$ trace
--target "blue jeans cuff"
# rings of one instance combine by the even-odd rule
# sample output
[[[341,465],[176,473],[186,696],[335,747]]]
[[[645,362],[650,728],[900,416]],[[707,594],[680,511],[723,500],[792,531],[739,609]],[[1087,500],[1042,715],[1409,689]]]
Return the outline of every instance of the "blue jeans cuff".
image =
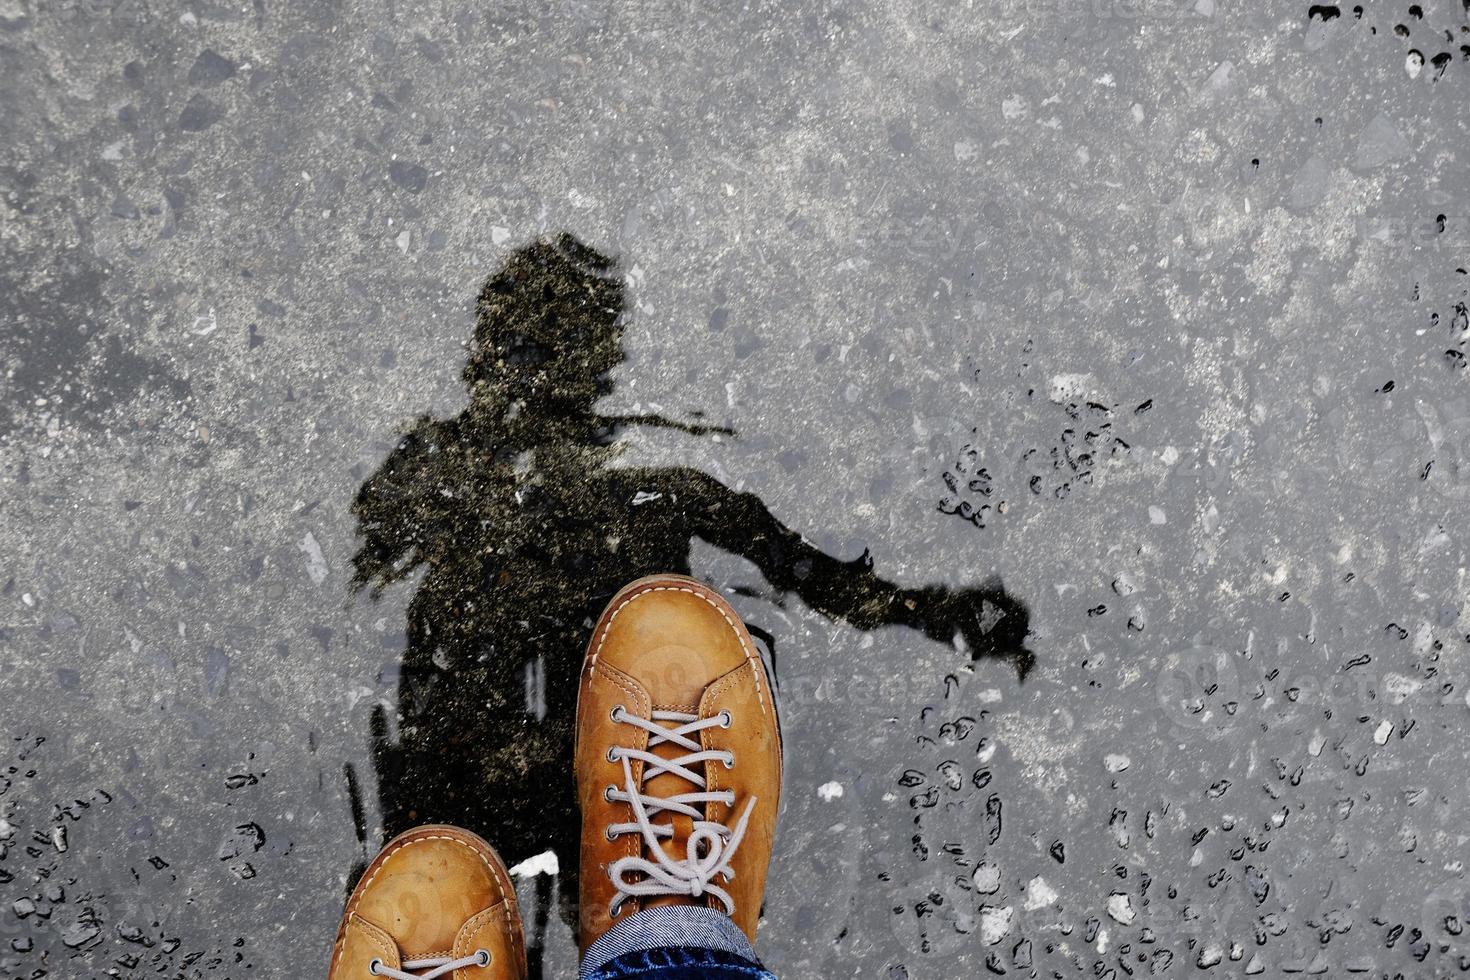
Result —
[[[625,954],[668,949],[707,950],[729,954],[759,969],[759,963],[753,948],[742,930],[727,916],[717,910],[696,906],[674,906],[644,909],[616,924],[606,933],[590,944],[584,953],[579,972],[579,980],[593,980],[606,965]]]
[[[629,952],[615,958],[593,973],[590,980],[775,980],[774,976],[757,963],[726,951],[680,947],[672,947]]]

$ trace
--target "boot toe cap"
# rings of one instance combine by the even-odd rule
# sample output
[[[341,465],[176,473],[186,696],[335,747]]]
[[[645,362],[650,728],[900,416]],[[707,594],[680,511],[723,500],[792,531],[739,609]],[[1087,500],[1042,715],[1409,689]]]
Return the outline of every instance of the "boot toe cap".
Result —
[[[461,926],[474,915],[507,900],[492,862],[498,861],[491,850],[471,834],[450,827],[426,827],[395,840],[379,866],[368,870],[373,877],[362,887],[356,912],[391,936],[408,959],[421,954],[437,954],[452,948]]]
[[[620,598],[596,643],[595,656],[638,681],[647,691],[655,709],[694,711],[706,687],[755,656],[746,635],[718,595],[698,582],[672,577],[651,579],[630,588]]]

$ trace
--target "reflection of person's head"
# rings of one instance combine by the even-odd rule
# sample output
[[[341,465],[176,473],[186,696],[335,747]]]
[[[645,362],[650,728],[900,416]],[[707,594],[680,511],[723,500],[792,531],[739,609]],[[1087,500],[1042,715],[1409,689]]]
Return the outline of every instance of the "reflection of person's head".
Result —
[[[623,285],[612,260],[565,234],[553,241],[542,240],[513,253],[500,271],[483,285],[478,301],[474,344],[463,376],[473,398],[516,404],[518,410],[541,416],[590,416],[595,400],[610,389],[609,371],[624,359],[622,345]]]

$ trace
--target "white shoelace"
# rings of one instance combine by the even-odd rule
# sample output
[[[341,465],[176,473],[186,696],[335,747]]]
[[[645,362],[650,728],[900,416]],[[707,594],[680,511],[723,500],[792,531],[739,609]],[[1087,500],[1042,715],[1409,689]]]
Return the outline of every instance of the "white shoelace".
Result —
[[[452,959],[445,957],[406,961],[402,963],[402,970],[389,967],[379,959],[374,959],[369,966],[369,971],[372,975],[392,978],[392,980],[433,980],[460,968],[475,966],[486,967],[491,961],[491,953],[482,949],[469,956],[458,959]],[[406,971],[427,970],[428,972],[406,972]]]
[[[756,798],[750,797],[733,831],[725,824],[705,819],[698,805],[717,802],[733,808],[736,796],[732,790],[709,792],[703,772],[689,767],[716,760],[733,769],[734,752],[706,750],[690,736],[713,726],[728,727],[733,722],[728,711],[703,720],[692,714],[654,710],[651,720],[629,714],[622,704],[613,709],[612,719],[648,731],[648,748],[671,742],[688,753],[669,760],[648,751],[616,746],[608,751],[609,760],[623,762],[625,782],[623,791],[610,785],[605,796],[611,802],[629,802],[634,812],[635,822],[610,825],[605,832],[610,840],[627,833],[641,833],[647,851],[657,860],[625,856],[608,867],[619,893],[609,912],[614,916],[623,902],[635,896],[685,896],[696,898],[708,893],[721,900],[727,915],[733,915],[735,906],[728,892],[711,881],[718,875],[728,882],[735,876],[729,865],[745,832]],[[673,774],[696,786],[698,791],[663,797],[646,796],[634,780],[631,763],[634,759],[644,763],[643,784],[659,774]],[[686,845],[686,856],[682,861],[671,858],[660,844],[660,838],[672,838],[674,831],[670,824],[654,824],[649,818],[665,811],[693,818],[693,828]],[[666,728],[658,722],[674,722],[678,727]],[[642,877],[629,882],[628,871]]]

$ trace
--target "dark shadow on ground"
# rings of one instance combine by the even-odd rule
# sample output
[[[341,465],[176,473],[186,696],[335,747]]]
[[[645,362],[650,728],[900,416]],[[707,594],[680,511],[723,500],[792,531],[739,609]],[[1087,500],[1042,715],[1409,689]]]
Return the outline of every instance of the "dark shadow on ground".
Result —
[[[624,286],[611,260],[565,234],[521,249],[482,287],[475,336],[465,373],[471,404],[454,419],[421,418],[358,492],[354,507],[363,541],[355,559],[355,588],[377,595],[387,586],[422,569],[424,575],[408,607],[408,646],[400,672],[396,726],[380,711],[375,715],[373,753],[386,836],[425,822],[451,822],[483,834],[511,864],[552,847],[561,861],[563,906],[575,900],[579,824],[570,766],[577,679],[591,623],[612,594],[631,579],[658,572],[687,573],[694,537],[754,562],[773,587],[861,630],[903,624],[947,645],[960,636],[973,658],[1003,658],[1024,675],[1030,664],[1027,608],[995,582],[960,590],[900,587],[877,576],[867,553],[849,562],[825,554],[780,523],[755,495],[733,491],[705,473],[685,468],[614,468],[619,430],[632,425],[669,426],[700,435],[717,430],[654,416],[608,417],[595,414],[594,403],[611,389],[610,371],[623,360]],[[535,908],[525,908],[528,942],[535,948],[546,921],[549,890]],[[559,910],[574,924],[575,909]]]

